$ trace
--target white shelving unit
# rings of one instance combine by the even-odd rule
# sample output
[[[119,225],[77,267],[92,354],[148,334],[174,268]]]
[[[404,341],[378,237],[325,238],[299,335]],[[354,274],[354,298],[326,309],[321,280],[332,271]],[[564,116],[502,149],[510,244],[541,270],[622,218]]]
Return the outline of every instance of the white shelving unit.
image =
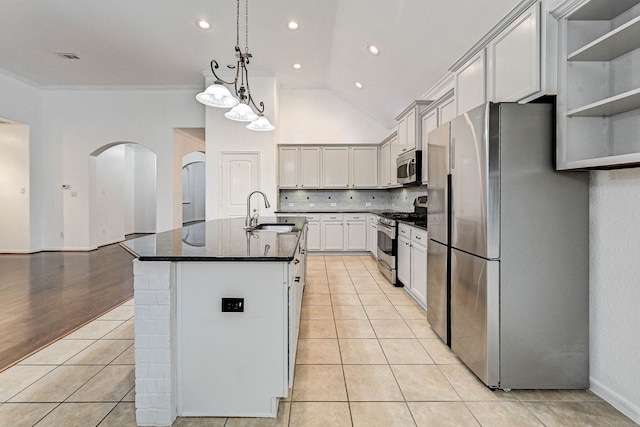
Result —
[[[636,69],[640,58],[640,0],[567,0],[552,13],[559,21],[559,52],[557,169],[581,169],[626,167],[640,165],[640,76]]]

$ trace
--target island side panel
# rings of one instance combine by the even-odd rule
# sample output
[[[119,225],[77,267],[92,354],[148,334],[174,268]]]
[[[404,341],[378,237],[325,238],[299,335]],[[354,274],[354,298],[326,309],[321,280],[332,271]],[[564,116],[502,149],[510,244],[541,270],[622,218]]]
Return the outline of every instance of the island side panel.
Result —
[[[288,391],[288,263],[278,262],[183,262],[178,264],[177,276],[178,336],[178,416],[234,416],[277,417],[278,399],[286,396]],[[244,298],[244,312],[222,312],[222,298]]]
[[[144,262],[134,259],[135,348],[136,423],[141,426],[170,426],[177,417],[176,388],[176,315],[175,262]]]

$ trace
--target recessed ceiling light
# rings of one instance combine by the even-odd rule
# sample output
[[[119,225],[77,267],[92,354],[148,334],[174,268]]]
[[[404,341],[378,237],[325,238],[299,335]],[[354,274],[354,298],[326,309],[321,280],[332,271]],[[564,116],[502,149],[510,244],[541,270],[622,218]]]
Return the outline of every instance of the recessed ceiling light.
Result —
[[[355,85],[358,89],[362,89],[363,87],[363,85],[359,82],[355,81],[357,82],[354,83]]]
[[[196,21],[196,25],[201,29],[206,30],[211,29],[211,24],[207,21],[203,19],[201,19]]]
[[[379,50],[376,46],[372,45],[371,45],[369,46],[368,47],[368,51],[373,55],[377,55],[379,54]]]
[[[293,68],[296,69],[300,69],[302,67],[301,64],[297,63],[295,63],[294,65],[293,63]]]
[[[291,30],[297,30],[299,28],[299,24],[295,21],[289,21],[287,25],[287,28]]]

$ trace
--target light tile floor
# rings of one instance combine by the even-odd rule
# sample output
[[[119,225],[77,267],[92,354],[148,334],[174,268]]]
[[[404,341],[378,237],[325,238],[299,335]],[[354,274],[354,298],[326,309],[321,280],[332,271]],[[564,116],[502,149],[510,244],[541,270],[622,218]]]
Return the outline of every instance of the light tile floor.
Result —
[[[281,403],[278,419],[214,418],[179,418],[173,426],[269,427],[274,426],[308,427],[321,426],[456,426],[632,426],[637,425],[591,392],[583,390],[542,391],[538,390],[492,391],[483,386],[436,336],[428,325],[424,312],[402,289],[391,286],[379,273],[373,258],[356,256],[332,257],[310,256],[308,260],[307,283],[304,294],[294,386],[289,398]],[[135,426],[134,390],[133,303],[130,301],[0,374],[0,426]]]

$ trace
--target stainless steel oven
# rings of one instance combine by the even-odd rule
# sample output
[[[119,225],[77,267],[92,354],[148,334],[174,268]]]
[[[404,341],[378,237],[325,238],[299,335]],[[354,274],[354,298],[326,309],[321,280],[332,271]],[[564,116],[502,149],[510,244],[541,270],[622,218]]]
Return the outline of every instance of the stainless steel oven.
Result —
[[[377,250],[378,266],[380,271],[392,284],[396,285],[396,266],[397,244],[397,238],[396,221],[383,217],[378,218],[377,233]]]

